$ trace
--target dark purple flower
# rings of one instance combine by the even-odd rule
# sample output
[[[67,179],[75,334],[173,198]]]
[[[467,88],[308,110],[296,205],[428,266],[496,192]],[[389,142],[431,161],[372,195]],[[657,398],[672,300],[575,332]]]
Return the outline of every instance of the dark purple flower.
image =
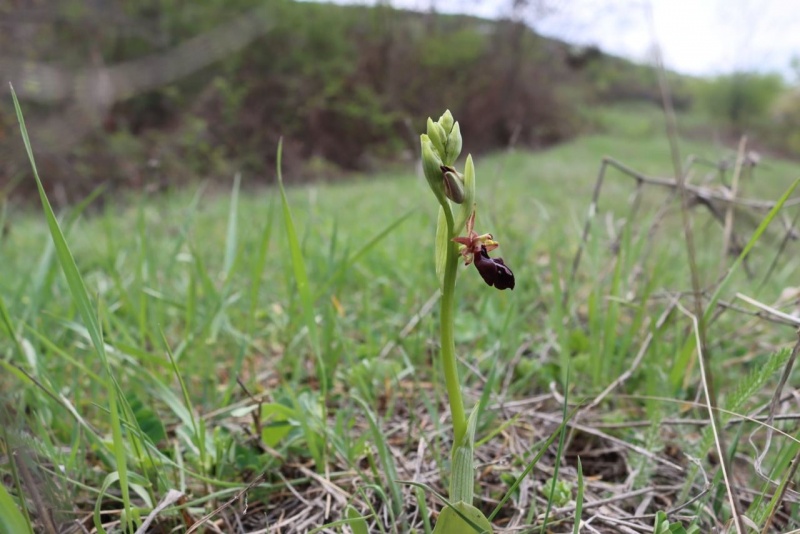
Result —
[[[492,259],[488,253],[499,246],[491,234],[478,235],[474,230],[475,211],[474,210],[466,222],[467,236],[454,238],[453,241],[461,245],[460,254],[465,258],[465,266],[474,263],[485,282],[489,285],[501,290],[514,288],[515,284],[514,275],[510,268],[506,266],[502,258]]]
[[[475,255],[474,262],[476,267],[484,280],[489,286],[493,286],[499,290],[510,289],[514,290],[515,284],[515,280],[514,275],[510,268],[506,266],[502,258],[491,258],[487,252],[486,247],[482,247],[480,253]]]

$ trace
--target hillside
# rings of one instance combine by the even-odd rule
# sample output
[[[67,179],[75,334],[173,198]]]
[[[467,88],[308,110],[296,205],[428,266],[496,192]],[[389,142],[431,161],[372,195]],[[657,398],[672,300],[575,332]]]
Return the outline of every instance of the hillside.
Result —
[[[589,49],[578,49],[537,35],[519,22],[404,12],[383,5],[375,8],[277,0],[266,3],[254,1],[153,4],[144,0],[126,2],[124,8],[63,0],[46,12],[18,6],[8,16],[22,21],[0,36],[4,57],[0,58],[0,72],[14,84],[26,106],[39,158],[57,202],[77,201],[102,183],[112,190],[131,188],[157,190],[200,179],[227,180],[238,170],[258,181],[267,181],[274,166],[274,146],[283,138],[287,180],[332,179],[353,171],[375,171],[417,158],[419,121],[447,107],[462,119],[471,152],[482,152],[511,146],[538,148],[558,143],[592,127],[581,113],[587,106],[616,101],[658,101],[658,91],[653,70]],[[13,110],[6,94],[0,105],[0,186],[8,194],[32,193],[27,169],[14,130]],[[684,107],[691,103],[682,78],[674,77],[675,102]],[[79,37],[89,30],[97,37],[89,41]]]

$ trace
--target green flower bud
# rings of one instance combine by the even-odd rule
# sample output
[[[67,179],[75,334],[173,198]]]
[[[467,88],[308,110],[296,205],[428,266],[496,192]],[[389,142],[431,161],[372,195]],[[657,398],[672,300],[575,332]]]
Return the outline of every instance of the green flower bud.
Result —
[[[443,159],[447,165],[453,165],[460,154],[463,142],[460,130],[459,123],[455,122],[448,136],[446,145],[445,146],[445,154]]]
[[[456,204],[463,204],[465,197],[464,180],[454,168],[442,165],[441,170],[443,174],[443,182],[445,195]]]
[[[425,176],[432,190],[441,203],[446,202],[444,199],[444,190],[442,169],[443,163],[431,140],[428,135],[423,134],[420,136],[421,144],[423,171]]]
[[[443,157],[445,153],[445,146],[447,142],[447,135],[440,124],[433,122],[431,118],[428,118],[427,125],[427,135],[440,157]]]
[[[454,123],[454,119],[449,109],[442,114],[443,115],[439,118],[438,122],[443,128],[446,134],[449,134],[453,127]]]

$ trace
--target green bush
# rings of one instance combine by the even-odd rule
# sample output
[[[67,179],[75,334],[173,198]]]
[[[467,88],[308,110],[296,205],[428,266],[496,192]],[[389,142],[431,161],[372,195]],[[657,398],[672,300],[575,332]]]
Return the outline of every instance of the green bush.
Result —
[[[743,130],[749,127],[757,126],[769,118],[768,114],[773,104],[784,89],[782,79],[777,75],[739,72],[734,74],[719,76],[707,82],[702,88],[702,99],[711,116],[723,121],[737,130]]]
[[[793,155],[800,155],[800,89],[795,88],[794,90],[788,91],[779,97],[776,101],[772,111],[772,117],[775,121],[774,136],[776,137],[775,142],[783,149],[789,151]]]

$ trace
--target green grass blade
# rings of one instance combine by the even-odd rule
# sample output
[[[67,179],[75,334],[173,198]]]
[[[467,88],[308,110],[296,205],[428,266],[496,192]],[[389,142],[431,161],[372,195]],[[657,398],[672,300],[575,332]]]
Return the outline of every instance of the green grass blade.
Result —
[[[544,534],[551,509],[552,509],[553,498],[556,490],[559,472],[564,450],[564,446],[566,435],[566,425],[562,424],[560,432],[560,438],[553,469],[552,483],[548,497],[545,513],[540,532]],[[565,424],[568,419],[568,404],[570,380],[570,374],[571,366],[568,366],[566,372],[566,379],[564,385],[564,397],[563,420]]]
[[[767,229],[770,224],[782,209],[783,205],[787,202],[794,191],[800,184],[800,179],[798,177],[779,199],[759,225],[742,251],[732,265],[712,295],[706,308],[704,319],[706,322],[710,320],[714,312],[721,293],[727,286],[733,275],[738,269],[744,260]]]
[[[11,85],[11,91],[22,137],[36,183],[45,216],[55,248],[57,257],[64,273],[71,295],[91,338],[94,347],[107,373],[106,387],[108,395],[113,447],[123,500],[124,512],[127,522],[126,529],[133,531],[130,496],[128,487],[126,453],[117,403],[117,392],[105,350],[100,324],[73,256],[47,197],[37,169],[24,119],[16,94]]]
[[[277,176],[281,198],[283,219],[286,232],[287,244],[289,249],[294,278],[303,309],[303,315],[317,363],[320,382],[322,386],[323,397],[326,397],[327,385],[327,380],[324,363],[320,353],[319,336],[314,314],[314,301],[311,291],[306,266],[283,183],[281,167],[282,139],[278,146],[277,161]]]
[[[403,497],[398,482],[398,476],[392,455],[386,445],[386,437],[382,433],[379,425],[367,403],[356,397],[354,399],[361,406],[369,424],[382,466],[382,471],[385,475],[389,486],[389,491],[392,497],[392,512],[395,517],[402,513],[403,501]]]
[[[765,518],[762,530],[762,534],[766,534],[773,525],[774,518],[787,503],[786,494],[794,482],[798,467],[800,448],[796,443],[789,443],[781,453],[783,464],[780,471],[780,483],[777,489],[762,512]]]
[[[161,334],[162,341],[164,345],[174,373],[179,383],[183,397],[186,411],[191,421],[191,426],[194,433],[198,448],[200,452],[200,470],[205,475],[205,469],[207,457],[206,454],[206,442],[204,432],[202,435],[198,426],[190,396],[184,380],[181,374],[166,336],[162,329]]]
[[[241,174],[237,173],[234,179],[234,183],[231,195],[228,223],[226,235],[225,251],[223,263],[223,268],[222,279],[226,279],[229,275],[235,259],[237,247],[237,231],[239,194],[241,181]]]
[[[425,534],[431,534],[432,530],[430,519],[430,514],[428,509],[427,504],[425,493],[421,488],[417,487],[415,490],[415,496],[419,510],[421,516],[423,520],[423,527]]]
[[[50,297],[49,291],[55,272],[52,267],[55,250],[52,240],[46,242],[45,247],[35,269],[31,270],[30,275],[20,284],[16,293],[16,300],[29,300],[29,304],[21,318],[21,322],[27,322],[28,318],[35,314]],[[101,185],[93,190],[87,197],[66,212],[62,220],[63,235],[68,235],[71,228],[86,208],[104,191],[105,187]],[[31,293],[33,294],[32,299],[24,298]],[[27,291],[31,284],[33,292]]]
[[[580,457],[577,458],[577,487],[576,504],[574,518],[573,534],[579,534],[580,532],[582,511],[585,489],[585,485]]]

